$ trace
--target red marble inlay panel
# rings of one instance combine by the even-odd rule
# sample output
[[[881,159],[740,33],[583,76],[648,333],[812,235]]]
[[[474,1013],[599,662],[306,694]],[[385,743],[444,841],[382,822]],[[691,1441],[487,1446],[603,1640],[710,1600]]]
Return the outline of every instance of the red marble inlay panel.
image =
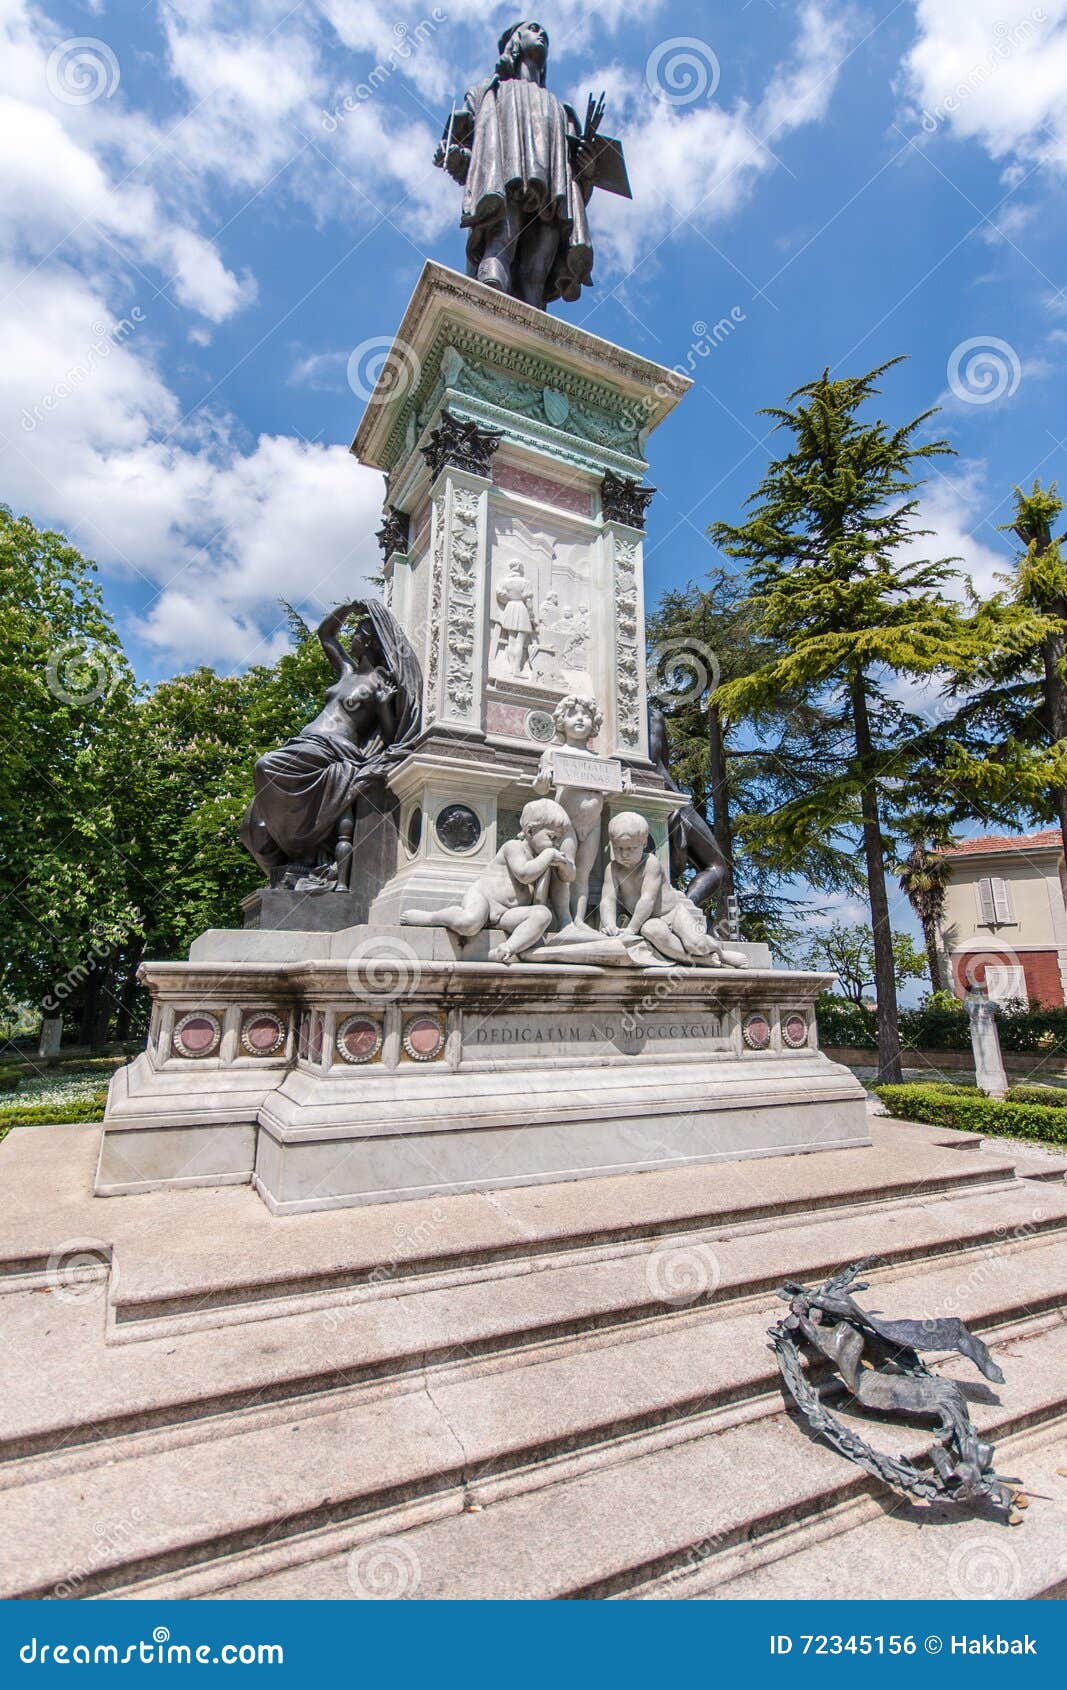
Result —
[[[808,1043],[808,1031],[806,1019],[801,1013],[795,1012],[788,1015],[783,1022],[783,1035],[787,1044],[792,1048],[799,1049]]]
[[[751,1048],[758,1050],[766,1049],[770,1045],[772,1030],[770,1024],[764,1015],[754,1014],[747,1019],[744,1025],[743,1031],[745,1043]]]
[[[206,1017],[193,1017],[186,1020],[178,1032],[178,1042],[184,1050],[191,1054],[200,1054],[212,1047],[218,1037],[218,1029],[214,1020]]]
[[[561,482],[520,468],[506,462],[493,462],[493,482],[501,487],[587,517],[592,515],[592,495],[589,489],[578,484]]]
[[[444,1033],[440,1023],[430,1016],[415,1018],[408,1023],[404,1032],[403,1042],[406,1052],[415,1060],[427,1061],[433,1059],[444,1046]]]

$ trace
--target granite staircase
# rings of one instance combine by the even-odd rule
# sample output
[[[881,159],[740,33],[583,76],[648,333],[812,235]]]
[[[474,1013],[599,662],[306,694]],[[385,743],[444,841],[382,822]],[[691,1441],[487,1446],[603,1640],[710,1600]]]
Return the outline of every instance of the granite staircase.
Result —
[[[971,1137],[874,1120],[872,1147],[273,1219],[247,1187],[163,1192],[105,1200],[89,1195],[98,1128],[17,1129],[0,1148],[6,1204],[0,1259],[6,1381],[0,1400],[0,1595],[20,1597],[565,1597],[1054,1596],[1067,1590],[1067,1198],[1062,1160],[1004,1153]],[[998,1443],[998,1470],[1019,1480],[1028,1503],[1016,1528],[972,1512],[953,1517],[900,1500],[810,1436],[784,1404],[765,1331],[780,1309],[773,1290],[785,1277],[810,1281],[869,1253],[881,1257],[864,1302],[892,1317],[961,1313],[992,1346],[1007,1381],[994,1389],[956,1357],[940,1366],[966,1382],[976,1425]],[[928,1440],[894,1425],[883,1447],[918,1452]]]

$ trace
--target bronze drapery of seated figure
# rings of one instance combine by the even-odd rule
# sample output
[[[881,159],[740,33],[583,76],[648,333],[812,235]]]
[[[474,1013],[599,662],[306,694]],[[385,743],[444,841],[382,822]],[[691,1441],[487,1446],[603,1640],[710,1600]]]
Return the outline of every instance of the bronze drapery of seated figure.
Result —
[[[377,600],[346,603],[325,617],[316,631],[335,676],[319,714],[284,745],[259,757],[255,770],[255,795],[241,823],[241,840],[270,879],[270,884],[302,891],[348,889],[356,802],[401,759],[418,731],[421,706],[421,672],[413,650],[395,619]],[[360,617],[349,646],[342,644],[342,628],[352,615]]]

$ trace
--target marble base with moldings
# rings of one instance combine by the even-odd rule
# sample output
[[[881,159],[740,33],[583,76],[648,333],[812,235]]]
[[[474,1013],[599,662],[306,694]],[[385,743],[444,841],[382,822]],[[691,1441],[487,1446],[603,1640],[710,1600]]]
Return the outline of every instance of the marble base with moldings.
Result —
[[[488,963],[489,933],[464,948],[446,931],[360,928],[330,935],[217,932],[197,940],[189,961],[143,965],[154,1008],[147,1050],[111,1081],[95,1189],[99,1195],[251,1181],[275,1214],[396,1200],[868,1143],[864,1090],[850,1072],[818,1051],[813,1004],[831,977],[766,967],[629,969],[574,963]],[[766,950],[752,946],[749,963],[764,963]]]

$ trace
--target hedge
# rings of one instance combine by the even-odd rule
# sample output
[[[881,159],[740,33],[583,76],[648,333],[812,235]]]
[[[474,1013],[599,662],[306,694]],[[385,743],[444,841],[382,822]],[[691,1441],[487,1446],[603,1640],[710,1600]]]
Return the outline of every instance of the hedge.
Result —
[[[942,1084],[880,1085],[873,1089],[893,1117],[987,1135],[997,1135],[1067,1145],[1067,1114],[1063,1107],[1025,1101],[998,1101],[966,1088]]]
[[[1007,1100],[1014,1103],[1022,1103],[1037,1104],[1059,1109],[1067,1108],[1067,1088],[1037,1084],[1021,1084],[1008,1088]]]
[[[13,1091],[17,1089],[22,1079],[22,1070],[17,1067],[0,1068],[0,1093]]]
[[[88,1123],[103,1121],[107,1092],[102,1092],[87,1098],[75,1099],[66,1103],[13,1105],[0,1107],[0,1135],[12,1126],[47,1124]]]
[[[971,1045],[969,1022],[962,1005],[947,1002],[947,994],[939,994],[940,1001],[929,1001],[920,1008],[899,1011],[899,1033],[905,1049],[970,1051]],[[1049,1055],[1067,1055],[1067,1008],[1049,1009],[1034,1008],[1016,1011],[1002,1011],[996,1019],[1003,1051]],[[827,1046],[846,1046],[873,1050],[877,1048],[875,1011],[854,1004],[836,993],[825,993],[817,1000],[816,1011],[820,1042]]]

